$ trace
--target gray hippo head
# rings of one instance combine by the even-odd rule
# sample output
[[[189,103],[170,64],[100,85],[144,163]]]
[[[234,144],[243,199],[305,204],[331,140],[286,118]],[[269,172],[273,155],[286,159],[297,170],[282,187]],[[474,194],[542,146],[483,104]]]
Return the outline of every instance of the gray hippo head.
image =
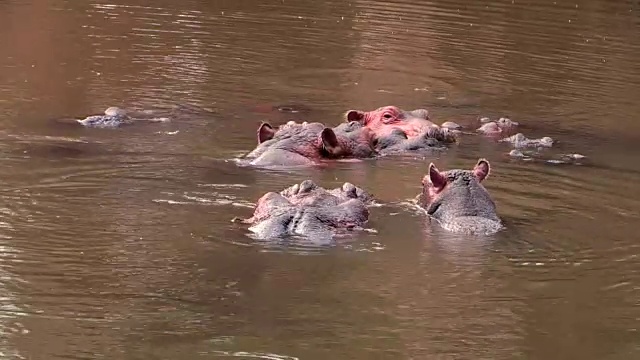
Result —
[[[418,199],[418,203],[433,218],[439,221],[445,229],[456,232],[473,233],[492,233],[498,231],[501,227],[501,222],[496,212],[496,207],[488,192],[481,183],[490,175],[490,165],[487,160],[480,158],[472,170],[453,169],[446,171],[441,171],[431,162],[427,173],[422,180],[423,190]]]
[[[244,157],[251,160],[251,165],[264,166],[289,166],[312,165],[328,159],[361,158],[371,157],[376,154],[373,145],[373,137],[369,129],[362,127],[353,129],[344,127],[330,128],[319,122],[307,123],[298,123],[291,121],[276,129],[267,123],[262,123],[257,130],[257,147]]]

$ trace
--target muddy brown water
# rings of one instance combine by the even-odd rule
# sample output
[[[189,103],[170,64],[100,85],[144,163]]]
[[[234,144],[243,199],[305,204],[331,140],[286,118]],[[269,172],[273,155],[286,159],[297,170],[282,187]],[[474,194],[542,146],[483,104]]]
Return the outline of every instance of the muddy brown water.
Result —
[[[13,359],[518,359],[640,359],[640,161],[640,101],[640,6],[637,1],[387,1],[203,1],[43,1],[5,0],[0,6],[0,355]],[[582,165],[514,161],[504,157],[507,148],[470,135],[445,154],[338,163],[326,168],[278,172],[239,167],[230,160],[255,146],[255,126],[264,119],[277,124],[290,119],[336,122],[347,108],[369,109],[388,104],[429,108],[437,122],[448,120],[472,122],[479,116],[508,116],[524,125],[527,136],[551,136],[559,143],[548,155],[579,153],[589,157]],[[261,195],[307,178],[329,187],[349,180],[375,193],[385,205],[372,210],[370,225],[378,234],[357,234],[328,248],[300,242],[264,243],[255,241],[229,219],[250,214],[250,205]],[[420,180],[431,160],[441,168],[472,167],[478,157],[488,157],[494,169],[486,183],[508,228],[493,237],[480,239],[449,234],[427,223],[424,216],[405,203],[420,191]],[[112,105],[141,109],[165,108],[179,102],[210,108],[215,114],[187,114],[172,122],[113,130],[85,129],[59,125],[51,119],[99,112]],[[288,110],[299,107],[299,113],[273,111],[273,106]]]

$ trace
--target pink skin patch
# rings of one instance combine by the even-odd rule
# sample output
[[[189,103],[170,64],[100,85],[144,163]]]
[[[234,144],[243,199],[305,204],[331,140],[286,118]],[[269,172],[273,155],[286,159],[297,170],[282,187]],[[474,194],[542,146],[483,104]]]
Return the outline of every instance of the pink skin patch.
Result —
[[[393,106],[385,106],[372,111],[365,112],[357,110],[352,110],[348,111],[346,116],[348,121],[357,121],[361,123],[372,130],[378,137],[390,135],[394,129],[400,129],[410,138],[415,137],[424,132],[430,127],[438,126],[428,120],[411,116],[397,107]]]

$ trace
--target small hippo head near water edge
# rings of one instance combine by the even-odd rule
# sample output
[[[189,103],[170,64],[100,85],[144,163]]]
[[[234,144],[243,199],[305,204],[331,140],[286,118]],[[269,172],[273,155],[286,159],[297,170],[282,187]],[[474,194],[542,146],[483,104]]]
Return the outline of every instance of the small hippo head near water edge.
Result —
[[[331,128],[319,123],[298,123],[291,121],[275,129],[269,123],[262,123],[257,129],[257,147],[246,156],[252,166],[307,166],[319,163],[324,160],[351,158],[368,158],[374,156],[376,152],[373,147],[373,136],[369,129],[362,127],[342,127]]]
[[[494,202],[482,183],[490,174],[490,163],[485,159],[480,159],[472,170],[453,169],[446,171],[441,171],[431,162],[429,166],[428,174],[423,177],[422,184],[423,188],[422,192],[418,197],[418,205],[425,209],[428,215],[439,222],[444,229],[454,232],[473,234],[493,234],[502,228],[501,220],[497,214]]]

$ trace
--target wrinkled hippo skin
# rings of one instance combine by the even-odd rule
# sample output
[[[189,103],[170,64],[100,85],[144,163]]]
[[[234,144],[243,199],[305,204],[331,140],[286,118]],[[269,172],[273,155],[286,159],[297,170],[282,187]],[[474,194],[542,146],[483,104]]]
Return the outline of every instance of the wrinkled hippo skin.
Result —
[[[418,205],[424,209],[430,217],[437,220],[444,229],[454,232],[472,234],[492,234],[502,229],[502,223],[496,212],[496,207],[490,195],[481,183],[487,178],[490,172],[490,165],[488,161],[480,158],[472,170],[454,169],[440,172],[432,162],[429,166],[428,173],[422,180],[423,190],[417,199]]]
[[[268,167],[287,166],[307,166],[316,164],[324,160],[331,159],[358,158],[368,158],[374,156],[376,153],[373,147],[373,136],[369,129],[362,127],[352,127],[346,126],[338,128],[331,128],[319,123],[298,123],[291,121],[275,129],[269,123],[262,123],[259,127],[257,132],[258,146],[244,157],[249,160],[251,165]]]
[[[310,180],[306,180],[299,184],[296,184],[278,193],[270,192],[262,196],[258,201],[252,217],[241,222],[252,225],[249,229],[258,239],[271,239],[289,236],[303,236],[309,238],[321,240],[330,240],[346,230],[361,229],[368,220],[369,214],[367,207],[373,200],[372,196],[362,189],[357,187],[350,183],[345,183],[342,187],[330,190],[320,187]]]
[[[394,106],[385,106],[372,111],[350,110],[346,112],[345,119],[351,123],[356,123],[372,130],[375,136],[374,142],[376,150],[382,154],[412,151],[442,147],[447,144],[456,142],[456,135],[461,126],[452,122],[447,122],[439,126],[430,121],[428,111],[424,109],[418,109],[410,111],[406,111]]]

